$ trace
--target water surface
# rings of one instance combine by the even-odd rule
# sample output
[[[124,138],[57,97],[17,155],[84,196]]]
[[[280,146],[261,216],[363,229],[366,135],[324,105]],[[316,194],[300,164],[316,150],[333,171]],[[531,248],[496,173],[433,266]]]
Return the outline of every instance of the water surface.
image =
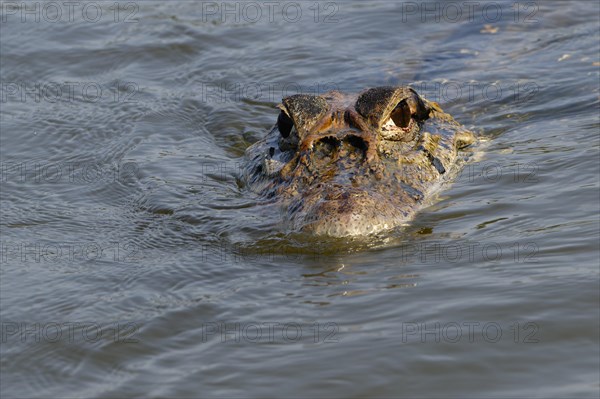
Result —
[[[246,3],[221,3],[137,1],[120,3],[118,14],[112,2],[82,3],[71,11],[33,2],[19,7],[5,3],[0,27],[1,129],[1,241],[2,397],[24,397],[599,397],[599,311],[599,7],[597,2],[484,2],[469,15],[466,7],[459,18],[449,3],[351,2],[281,3],[271,17],[265,4],[259,2],[260,19]],[[323,240],[289,236],[279,229],[277,211],[262,205],[240,186],[236,178],[245,147],[261,138],[276,119],[275,104],[285,95],[408,83],[478,134],[482,141],[463,173],[414,222],[394,234],[369,241]],[[25,10],[39,10],[39,22]]]

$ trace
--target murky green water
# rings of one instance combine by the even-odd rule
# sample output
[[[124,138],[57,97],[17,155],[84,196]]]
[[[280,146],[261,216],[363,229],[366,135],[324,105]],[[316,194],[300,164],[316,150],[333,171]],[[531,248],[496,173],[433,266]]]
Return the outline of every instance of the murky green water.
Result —
[[[599,77],[599,5],[591,1],[481,2],[476,6],[455,2],[331,2],[221,3],[136,1],[79,3],[3,2],[0,30],[1,127],[1,397],[598,397],[599,391]],[[239,187],[235,179],[244,149],[264,135],[278,114],[273,107],[285,94],[349,91],[387,84],[410,84],[426,97],[436,101],[483,139],[476,156],[439,200],[402,231],[375,242],[321,241],[289,237],[277,230],[279,216]]]

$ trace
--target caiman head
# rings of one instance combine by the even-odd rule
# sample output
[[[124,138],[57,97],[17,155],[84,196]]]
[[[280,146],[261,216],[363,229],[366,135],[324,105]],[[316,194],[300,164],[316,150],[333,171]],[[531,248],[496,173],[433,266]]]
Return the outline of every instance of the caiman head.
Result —
[[[457,150],[474,142],[474,136],[441,110],[439,106],[420,97],[413,89],[406,87],[376,87],[355,95],[348,95],[335,91],[320,95],[297,94],[284,98],[279,106],[280,112],[275,126],[264,139],[254,144],[246,150],[247,164],[244,175],[248,187],[264,197],[279,201],[282,206],[284,220],[290,230],[338,237],[370,234],[393,228],[407,222],[432,194],[452,167],[457,157]]]

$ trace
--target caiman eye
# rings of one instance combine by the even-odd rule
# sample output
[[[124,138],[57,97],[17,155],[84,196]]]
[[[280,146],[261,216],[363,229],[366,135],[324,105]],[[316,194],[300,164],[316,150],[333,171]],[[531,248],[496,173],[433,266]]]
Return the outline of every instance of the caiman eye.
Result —
[[[292,120],[285,112],[281,111],[278,117],[277,121],[277,125],[279,130],[282,137],[286,138],[289,136],[294,125]]]
[[[390,116],[395,125],[398,127],[406,129],[410,125],[411,117],[411,110],[406,100],[402,101],[395,107]]]

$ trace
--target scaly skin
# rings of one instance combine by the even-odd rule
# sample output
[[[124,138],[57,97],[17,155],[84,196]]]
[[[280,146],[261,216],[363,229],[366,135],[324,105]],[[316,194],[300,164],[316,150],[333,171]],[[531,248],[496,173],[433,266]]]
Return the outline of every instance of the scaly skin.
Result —
[[[334,91],[320,96],[296,95],[284,98],[279,106],[281,113],[275,126],[264,138],[247,149],[243,179],[249,188],[263,197],[279,201],[284,210],[284,220],[290,230],[337,237],[367,235],[396,227],[410,220],[436,191],[457,159],[459,150],[475,141],[474,136],[437,105],[420,97],[412,89],[405,87],[377,87],[355,95],[347,95]]]

